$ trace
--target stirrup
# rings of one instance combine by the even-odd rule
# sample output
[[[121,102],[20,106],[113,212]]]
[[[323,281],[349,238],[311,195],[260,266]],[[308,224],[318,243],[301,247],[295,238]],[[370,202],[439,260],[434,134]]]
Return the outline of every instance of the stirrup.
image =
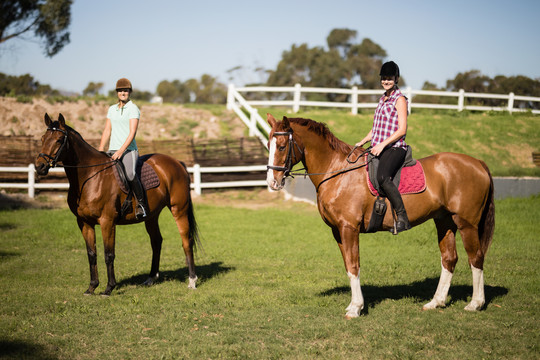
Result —
[[[136,207],[135,215],[138,220],[143,219],[147,217],[147,213],[145,208],[142,204],[138,203]]]

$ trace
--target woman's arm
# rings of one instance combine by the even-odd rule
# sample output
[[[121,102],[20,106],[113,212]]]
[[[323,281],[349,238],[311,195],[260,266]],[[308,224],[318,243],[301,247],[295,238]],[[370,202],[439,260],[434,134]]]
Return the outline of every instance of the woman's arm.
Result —
[[[111,132],[111,122],[109,118],[106,119],[106,124],[103,132],[102,135],[99,148],[99,151],[105,151],[105,147],[110,138]]]
[[[372,137],[373,130],[369,130],[371,131],[359,142],[355,144],[355,146],[360,147],[364,145],[366,143],[370,141],[371,141]]]

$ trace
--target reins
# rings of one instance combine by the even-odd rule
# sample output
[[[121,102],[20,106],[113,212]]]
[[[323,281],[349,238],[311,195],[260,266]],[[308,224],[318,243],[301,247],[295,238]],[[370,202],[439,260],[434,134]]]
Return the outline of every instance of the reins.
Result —
[[[296,158],[296,154],[293,148],[295,145],[303,157],[304,153],[301,148],[294,139],[292,130],[286,132],[274,132],[273,136],[288,136],[288,150],[284,166],[267,165],[267,169],[270,170],[283,171],[285,177],[304,176],[304,178],[308,176],[326,175],[330,175],[330,176],[322,180],[317,187],[316,190],[318,192],[320,186],[327,181],[341,174],[367,166],[370,160],[367,160],[361,164],[333,171],[320,173],[309,173],[306,168],[298,169],[303,172],[292,172],[293,163],[297,163]],[[371,146],[361,152],[354,161],[349,159],[358,147],[359,146],[354,146],[347,156],[346,161],[350,164],[354,164],[367,153],[369,153]]]
[[[56,165],[63,150],[68,144],[68,140],[67,142],[68,136],[67,131],[55,127],[51,127],[47,130],[63,132],[64,136],[62,143],[59,148],[54,157],[48,154],[41,153],[37,156],[43,158],[47,160],[47,164],[52,168],[56,167]],[[113,160],[99,164],[87,165],[67,165],[63,164],[62,166],[65,168],[88,168],[112,164],[116,164],[119,160]]]
[[[357,166],[348,167],[333,171],[329,172],[319,173],[308,173],[305,168],[299,170],[306,170],[304,173],[291,173],[291,178],[293,174],[294,175],[303,175],[305,179],[305,177],[313,175],[330,175],[329,177],[325,178],[317,185],[316,190],[317,194],[321,185],[326,182],[341,174],[361,168],[369,164],[370,160],[366,160],[364,163],[356,165]],[[355,146],[347,156],[346,161],[350,164],[354,164],[362,157],[367,153],[369,153],[371,146],[363,150],[361,154],[353,161],[349,159],[353,152],[356,150],[357,146]]]

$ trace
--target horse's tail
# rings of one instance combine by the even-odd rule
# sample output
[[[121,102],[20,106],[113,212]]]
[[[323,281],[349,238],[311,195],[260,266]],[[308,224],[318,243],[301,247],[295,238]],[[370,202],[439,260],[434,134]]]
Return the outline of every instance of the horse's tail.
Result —
[[[188,218],[189,230],[188,234],[189,238],[193,240],[193,247],[195,251],[199,248],[202,249],[202,245],[200,237],[199,229],[196,221],[193,204],[191,194],[190,192],[191,188],[191,180],[188,175],[188,205],[187,214]],[[187,165],[182,161],[178,160],[183,167],[187,171]]]
[[[481,219],[479,225],[479,238],[483,253],[486,254],[491,244],[493,238],[495,225],[495,215],[494,192],[494,185],[492,176],[486,164],[482,161],[482,165],[486,171],[489,177],[490,181],[488,196],[483,210]]]
[[[190,239],[193,239],[193,246],[194,250],[201,249],[202,249],[202,243],[201,243],[199,231],[194,212],[193,203],[191,197],[191,195],[189,195],[188,204],[188,209],[187,216],[188,214],[189,231],[189,235],[188,235]]]

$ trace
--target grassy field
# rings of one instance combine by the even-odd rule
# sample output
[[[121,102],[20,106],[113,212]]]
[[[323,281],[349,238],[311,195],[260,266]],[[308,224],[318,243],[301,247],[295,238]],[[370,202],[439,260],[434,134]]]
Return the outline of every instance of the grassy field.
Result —
[[[464,153],[483,160],[487,163],[494,176],[540,176],[540,167],[536,167],[532,161],[532,151],[540,152],[540,116],[529,114],[488,113],[420,110],[414,109],[408,120],[407,143],[413,147],[413,156],[418,159],[439,152],[453,152]],[[258,111],[264,118],[268,112],[280,120],[283,116],[308,118],[318,121],[327,123],[334,134],[342,140],[352,145],[361,140],[371,129],[373,118],[373,111],[366,110],[358,115],[353,115],[345,110],[316,110],[302,111],[296,114],[289,114],[287,109],[266,108]]]
[[[260,191],[230,195],[226,192],[210,200],[196,199],[196,213],[203,238],[204,251],[199,251],[197,258],[199,281],[198,290],[187,290],[187,275],[178,234],[170,213],[165,210],[160,220],[164,237],[160,283],[152,287],[138,286],[146,278],[150,265],[150,246],[143,225],[119,227],[117,233],[116,272],[119,285],[111,297],[83,296],[90,280],[84,243],[72,214],[66,209],[0,211],[0,302],[0,358],[25,359],[229,359],[242,358],[265,359],[531,359],[540,357],[539,315],[540,271],[537,263],[540,256],[539,229],[540,197],[496,201],[496,235],[485,263],[486,309],[475,314],[462,310],[471,298],[471,275],[462,245],[458,246],[459,260],[446,309],[424,312],[420,308],[433,296],[440,271],[440,257],[433,223],[429,222],[397,236],[381,233],[361,236],[361,279],[367,307],[361,317],[350,321],[344,320],[345,308],[350,300],[350,291],[339,250],[315,208],[307,204],[287,202],[277,198]],[[104,290],[106,277],[101,239],[98,240],[100,279]]]

